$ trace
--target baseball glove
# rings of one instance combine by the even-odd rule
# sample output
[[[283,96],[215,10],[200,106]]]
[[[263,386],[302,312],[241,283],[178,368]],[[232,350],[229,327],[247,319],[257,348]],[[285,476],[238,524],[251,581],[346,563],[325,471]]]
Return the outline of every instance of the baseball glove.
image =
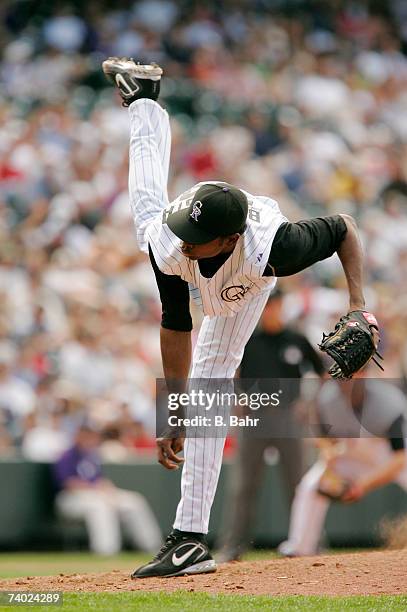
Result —
[[[321,476],[318,486],[318,493],[332,500],[336,500],[340,501],[350,487],[352,483],[338,474],[331,468],[327,467]]]
[[[327,335],[324,333],[319,348],[333,358],[335,362],[329,370],[329,374],[334,378],[339,379],[350,379],[357,372],[366,366],[367,363],[372,359],[380,369],[383,369],[379,362],[374,358],[376,354],[380,359],[384,359],[377,351],[373,329],[378,330],[378,325],[374,315],[362,310],[355,310],[340,318],[333,331]]]

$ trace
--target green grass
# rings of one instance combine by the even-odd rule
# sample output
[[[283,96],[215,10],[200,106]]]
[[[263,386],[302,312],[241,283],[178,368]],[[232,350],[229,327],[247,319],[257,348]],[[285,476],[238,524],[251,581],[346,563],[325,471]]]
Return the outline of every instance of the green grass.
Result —
[[[60,573],[89,573],[108,572],[114,569],[132,570],[137,566],[142,564],[149,560],[149,555],[141,553],[125,552],[113,557],[103,557],[85,552],[59,553],[38,552],[34,553],[0,553],[0,579],[27,576],[37,576],[54,575]]]
[[[255,610],[292,611],[331,611],[336,612],[362,610],[371,612],[382,611],[407,611],[407,597],[399,596],[355,597],[336,598],[309,596],[274,597],[239,595],[215,595],[180,591],[175,593],[155,592],[150,593],[130,592],[108,593],[89,593],[85,594],[73,593],[64,594],[64,606],[18,606],[18,608],[31,611],[78,612],[122,612],[120,610],[180,612],[203,612],[216,611],[235,612]],[[139,553],[125,552],[113,557],[104,558],[86,552],[80,553],[56,553],[0,553],[0,578],[8,578],[32,575],[53,575],[57,573],[88,573],[107,572],[113,569],[122,569],[129,572],[148,559],[149,555]],[[245,554],[245,559],[252,560],[269,559],[275,556],[274,551],[258,550]],[[16,607],[0,606],[0,611],[9,611]]]
[[[293,611],[327,611],[338,612],[358,610],[363,610],[371,612],[382,611],[405,611],[407,607],[407,597],[397,596],[361,597],[334,598],[305,596],[276,597],[234,595],[212,595],[180,591],[173,594],[168,594],[159,592],[146,594],[138,593],[104,594],[64,594],[64,606],[35,606],[23,607],[27,610],[42,612],[46,610],[57,612],[92,612],[96,611],[119,612],[123,610],[179,612],[204,612],[211,611],[244,612],[254,610]],[[2,606],[0,610],[11,611],[11,607]]]

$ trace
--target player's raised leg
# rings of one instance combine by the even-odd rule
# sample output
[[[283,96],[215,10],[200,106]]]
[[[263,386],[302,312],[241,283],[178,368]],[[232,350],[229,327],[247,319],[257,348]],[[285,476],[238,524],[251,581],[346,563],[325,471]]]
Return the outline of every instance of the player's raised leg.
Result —
[[[168,114],[156,101],[159,93],[162,70],[157,64],[141,65],[128,58],[110,58],[103,63],[103,70],[108,79],[116,85],[123,100],[123,105],[129,107],[130,127],[129,172],[129,196],[140,248],[146,252],[148,246],[145,236],[145,230],[148,223],[168,205],[167,185],[171,144],[171,135]]]

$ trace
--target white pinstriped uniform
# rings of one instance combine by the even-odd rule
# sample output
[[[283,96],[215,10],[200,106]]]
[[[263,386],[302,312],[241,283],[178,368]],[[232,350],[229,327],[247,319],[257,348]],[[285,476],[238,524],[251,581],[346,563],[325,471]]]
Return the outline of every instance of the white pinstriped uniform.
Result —
[[[129,193],[139,246],[146,253],[150,244],[158,267],[164,273],[178,275],[189,283],[192,298],[201,304],[205,314],[194,351],[190,378],[233,378],[242,357],[245,346],[255,328],[276,278],[262,276],[276,231],[281,224],[287,220],[281,213],[276,202],[268,198],[248,195],[249,213],[246,230],[238,241],[232,254],[211,279],[204,278],[199,271],[198,263],[187,259],[180,250],[180,241],[165,224],[166,213],[188,206],[200,183],[169,205],[167,187],[171,142],[168,114],[154,101],[142,98],[129,106],[131,135],[130,140]],[[224,438],[208,438],[186,438],[184,449],[185,462],[183,468],[181,488],[182,494],[178,508],[174,528],[207,534],[210,512],[217,485],[223,454]]]

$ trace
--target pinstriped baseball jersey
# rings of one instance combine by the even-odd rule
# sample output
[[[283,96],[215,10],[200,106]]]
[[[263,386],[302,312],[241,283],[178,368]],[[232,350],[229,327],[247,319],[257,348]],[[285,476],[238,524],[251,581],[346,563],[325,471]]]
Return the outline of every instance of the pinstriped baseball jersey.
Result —
[[[272,289],[276,282],[275,278],[262,276],[267,262],[273,239],[279,226],[287,220],[280,211],[276,202],[269,198],[253,196],[247,193],[249,209],[245,232],[241,235],[231,255],[211,279],[202,276],[197,261],[190,260],[183,255],[180,248],[180,240],[169,228],[166,223],[168,214],[188,207],[195,193],[203,183],[199,183],[189,190],[182,194],[146,227],[145,240],[151,246],[157,265],[163,273],[179,276],[189,283],[192,298],[201,305],[206,316],[233,316],[255,296],[263,291]]]

